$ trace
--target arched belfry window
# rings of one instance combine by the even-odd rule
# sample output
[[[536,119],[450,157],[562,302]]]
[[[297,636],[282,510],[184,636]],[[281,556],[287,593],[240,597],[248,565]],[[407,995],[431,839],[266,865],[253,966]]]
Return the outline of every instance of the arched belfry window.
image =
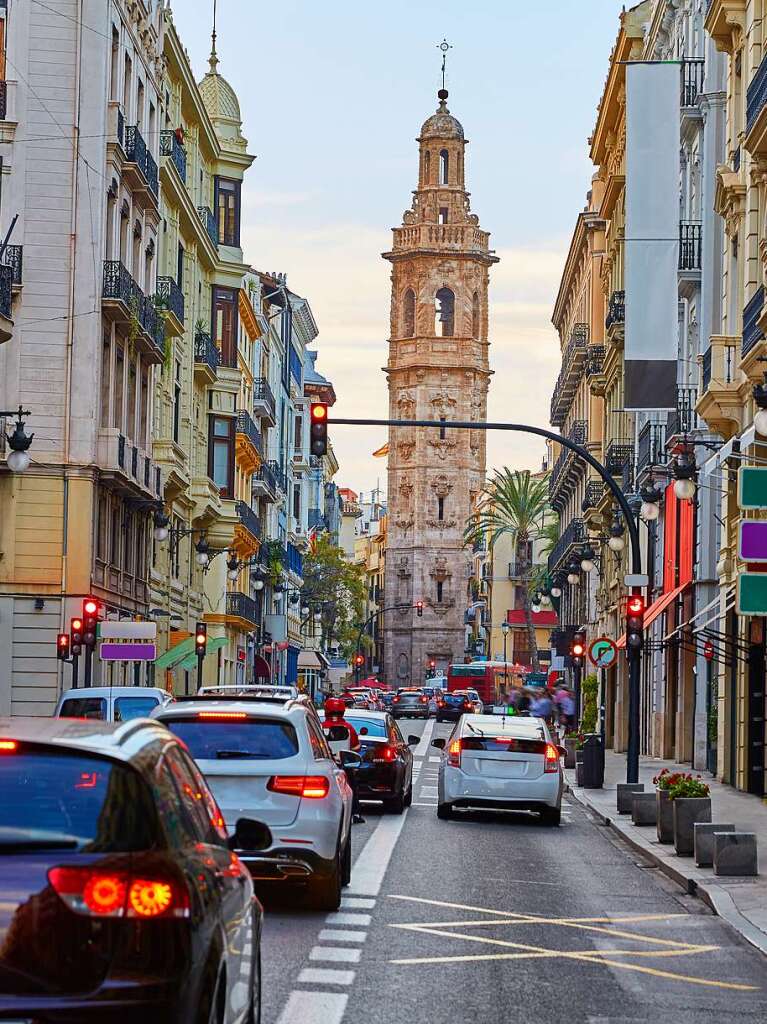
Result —
[[[415,295],[412,289],[408,288],[404,294],[403,303],[402,326],[402,332],[403,336],[409,338],[414,337],[415,333]]]
[[[430,182],[430,168],[431,156],[430,151],[426,150],[424,157],[424,184],[428,185]]]
[[[477,291],[474,291],[472,299],[472,337],[475,339],[479,339],[480,335],[480,308],[479,295]]]
[[[443,185],[448,184],[449,166],[449,154],[447,150],[444,149],[440,151],[440,174],[439,183]]]
[[[435,297],[435,335],[439,337],[450,337],[454,335],[454,312],[455,300],[454,293],[448,288],[443,287],[438,290]]]

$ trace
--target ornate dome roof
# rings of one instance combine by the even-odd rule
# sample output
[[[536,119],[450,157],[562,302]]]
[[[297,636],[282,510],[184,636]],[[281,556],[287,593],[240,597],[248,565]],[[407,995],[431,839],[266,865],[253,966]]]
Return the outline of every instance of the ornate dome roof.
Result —
[[[242,123],[239,101],[233,89],[229,84],[216,70],[218,60],[214,50],[210,58],[210,70],[199,84],[200,93],[206,109],[211,119],[222,118]]]
[[[447,90],[439,90],[440,102],[436,112],[425,121],[421,129],[420,135],[421,139],[435,138],[440,139],[464,139],[464,130],[459,121],[451,115],[446,104]]]

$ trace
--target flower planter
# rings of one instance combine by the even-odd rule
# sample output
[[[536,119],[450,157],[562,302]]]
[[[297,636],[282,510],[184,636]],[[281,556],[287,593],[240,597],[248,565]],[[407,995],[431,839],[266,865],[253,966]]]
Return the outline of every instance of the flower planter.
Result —
[[[673,834],[675,850],[678,856],[692,856],[694,852],[694,823],[699,822],[703,823],[711,822],[711,797],[678,797],[670,802],[673,808]]]
[[[656,825],[658,842],[668,844],[674,842],[673,805],[674,801],[671,800],[667,790],[656,789],[657,807],[657,820]]]
[[[571,769],[576,768],[576,740],[571,738],[564,738],[564,746],[566,750],[564,765],[565,769]]]

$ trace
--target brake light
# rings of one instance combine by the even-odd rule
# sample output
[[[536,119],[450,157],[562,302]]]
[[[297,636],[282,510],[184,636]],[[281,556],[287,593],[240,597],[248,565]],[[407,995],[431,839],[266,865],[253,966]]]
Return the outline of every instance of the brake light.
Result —
[[[425,695],[420,698],[420,702],[423,703],[428,703],[428,699]]]
[[[267,789],[272,792],[286,795],[290,795],[312,799],[321,799],[328,795],[330,787],[328,779],[323,776],[272,776],[267,785]]]
[[[72,911],[85,916],[149,918],[160,917],[189,917],[189,894],[179,883],[168,878],[143,878],[133,877],[127,872],[94,871],[89,868],[54,867],[48,871],[48,879],[55,892]]]
[[[461,751],[461,739],[455,739],[448,745],[448,764],[452,766],[460,767]]]
[[[197,713],[197,717],[202,719],[225,720],[242,720],[248,717],[247,713],[243,712],[222,712],[203,711]]]
[[[0,752],[10,753],[14,752],[18,749],[18,745],[17,741],[4,739],[0,741]]]
[[[396,758],[396,750],[390,746],[386,745],[377,750],[373,760],[375,762],[393,762]]]
[[[399,696],[395,696],[393,699],[394,704],[395,703],[399,702],[400,698]]]
[[[560,756],[557,747],[552,744],[548,743],[545,748],[544,754],[545,762],[544,771],[547,773],[559,771],[559,758]]]

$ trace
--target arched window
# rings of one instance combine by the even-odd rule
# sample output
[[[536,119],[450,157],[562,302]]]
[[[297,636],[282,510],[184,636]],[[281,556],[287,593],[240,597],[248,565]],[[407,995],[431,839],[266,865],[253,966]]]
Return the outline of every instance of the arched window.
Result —
[[[430,151],[426,151],[424,157],[424,184],[428,185],[430,182]]]
[[[437,291],[435,298],[435,335],[439,337],[452,337],[454,333],[454,308],[455,302],[454,293],[448,288],[442,288]]]
[[[472,299],[472,337],[475,339],[479,339],[480,335],[480,305],[478,292],[474,291]]]
[[[440,176],[439,183],[444,185],[448,184],[449,164],[449,155],[447,150],[444,149],[440,151]]]
[[[408,288],[404,295],[403,301],[402,332],[403,336],[409,338],[415,336],[415,295],[412,289]]]

